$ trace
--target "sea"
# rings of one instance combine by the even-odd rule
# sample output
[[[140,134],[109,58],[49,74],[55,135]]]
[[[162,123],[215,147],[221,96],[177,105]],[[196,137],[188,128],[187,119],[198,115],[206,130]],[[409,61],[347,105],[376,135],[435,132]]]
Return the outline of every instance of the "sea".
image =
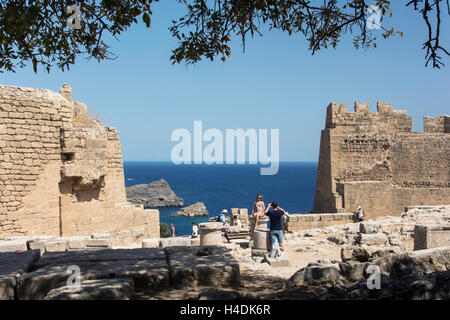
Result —
[[[192,222],[199,223],[207,221],[211,217],[219,215],[222,210],[227,209],[230,213],[230,208],[248,208],[250,214],[257,194],[261,193],[266,204],[276,200],[279,206],[291,214],[296,213],[311,212],[313,205],[317,172],[317,162],[280,162],[278,174],[274,175],[260,175],[260,165],[244,164],[222,165],[218,164],[208,165],[185,164],[177,165],[170,162],[143,162],[125,161],[124,166],[125,183],[127,187],[139,184],[146,184],[162,178],[167,181],[176,195],[184,200],[185,207],[197,202],[203,202],[209,211],[209,217],[171,217],[180,208],[158,208],[160,212],[160,223],[175,224],[177,235],[186,235],[191,234]]]

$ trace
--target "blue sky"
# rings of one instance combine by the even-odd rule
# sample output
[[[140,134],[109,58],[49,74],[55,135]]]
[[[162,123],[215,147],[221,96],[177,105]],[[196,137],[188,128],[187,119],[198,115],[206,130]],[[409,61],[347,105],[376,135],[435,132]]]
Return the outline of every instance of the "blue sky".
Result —
[[[263,36],[248,40],[244,55],[238,38],[232,44],[232,58],[225,63],[205,61],[193,66],[172,65],[168,58],[176,44],[168,29],[171,19],[181,16],[180,5],[175,1],[164,1],[153,6],[152,29],[146,29],[141,23],[120,35],[119,42],[113,41],[111,50],[119,56],[116,60],[99,63],[82,59],[66,73],[55,69],[49,74],[41,69],[35,75],[31,68],[20,69],[16,73],[0,74],[1,84],[51,89],[56,92],[63,83],[67,83],[73,88],[73,99],[84,102],[98,113],[105,124],[113,126],[119,130],[124,160],[169,161],[172,147],[176,144],[170,141],[172,130],[184,127],[192,132],[194,120],[202,120],[204,129],[215,128],[222,130],[240,128],[280,129],[280,161],[317,161],[321,131],[324,127],[326,106],[331,102],[347,102],[351,111],[354,101],[371,102],[371,111],[376,111],[376,101],[391,102],[395,109],[406,109],[413,118],[415,131],[423,130],[422,119],[423,115],[436,116],[450,113],[450,59],[444,59],[448,67],[440,70],[425,67],[424,52],[421,48],[426,36],[425,25],[417,12],[402,6],[407,1],[394,1],[392,19],[384,21],[384,25],[392,25],[404,32],[404,36],[378,41],[378,48],[367,51],[354,49],[349,39],[344,39],[336,50],[331,49],[320,52],[313,56],[307,49],[307,42],[299,35],[289,36],[278,31],[266,32]],[[448,48],[450,41],[448,16],[444,22],[441,42]]]

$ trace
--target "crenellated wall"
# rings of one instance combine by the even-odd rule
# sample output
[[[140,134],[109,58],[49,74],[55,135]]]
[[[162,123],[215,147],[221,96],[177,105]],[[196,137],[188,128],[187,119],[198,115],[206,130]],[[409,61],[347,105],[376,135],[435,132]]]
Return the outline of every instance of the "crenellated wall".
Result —
[[[391,104],[377,102],[377,112],[369,112],[369,103],[355,103],[354,112],[348,112],[346,104],[331,103],[327,108],[326,126],[321,135],[321,140],[314,212],[355,212],[358,205],[362,205],[370,217],[402,213],[405,206],[416,205],[441,205],[450,203],[450,136],[445,128],[446,115],[435,119],[425,118],[425,132],[412,132],[412,119],[402,110],[394,110]]]
[[[72,101],[71,87],[65,85],[56,93],[46,90],[6,86],[1,85],[0,93],[0,238],[13,235],[86,235],[92,232],[112,232],[113,244],[125,244],[137,241],[145,237],[159,237],[159,210],[147,210],[127,202],[125,191],[121,149],[117,132],[114,128],[104,127],[97,120],[88,120],[86,105]]]
[[[444,115],[434,118],[428,117],[424,117],[424,132],[433,133],[450,133],[450,116]]]

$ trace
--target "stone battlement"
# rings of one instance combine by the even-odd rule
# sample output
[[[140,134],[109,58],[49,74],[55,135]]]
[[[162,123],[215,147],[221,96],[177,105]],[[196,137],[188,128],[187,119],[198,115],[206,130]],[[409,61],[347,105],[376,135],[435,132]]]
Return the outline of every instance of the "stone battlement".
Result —
[[[444,115],[434,118],[424,116],[424,132],[431,133],[450,133],[450,116],[446,115]]]
[[[86,235],[93,232],[111,232],[113,243],[122,244],[138,241],[140,238],[159,237],[159,215],[157,210],[143,210],[142,206],[138,207],[127,202],[125,191],[121,148],[117,131],[113,128],[102,126],[99,121],[88,119],[87,108],[82,102],[72,102],[72,89],[65,83],[58,93],[47,90],[0,85],[0,160],[2,164],[0,171],[0,237],[24,235],[28,236],[39,235],[64,236]]]
[[[334,103],[330,103],[327,109],[326,124],[326,128],[332,128],[340,126],[344,126],[347,130],[362,131],[360,130],[371,131],[380,131],[393,133],[412,132],[412,117],[407,116],[407,112],[404,110],[394,110],[392,104],[381,102],[377,102],[377,112],[370,112],[369,109],[370,104],[355,102],[354,107],[354,112],[349,112],[346,103],[340,104]]]
[[[445,205],[450,203],[450,178],[449,174],[450,134],[450,119],[447,115],[434,118],[424,117],[424,132],[412,132],[412,118],[403,110],[394,110],[391,104],[378,102],[377,106],[378,112],[369,112],[369,104],[356,102],[354,108],[354,112],[348,112],[346,104],[331,103],[327,109],[326,126],[321,135],[321,140],[314,212],[355,212],[358,205],[362,205],[371,217],[401,213],[405,206],[424,205]]]

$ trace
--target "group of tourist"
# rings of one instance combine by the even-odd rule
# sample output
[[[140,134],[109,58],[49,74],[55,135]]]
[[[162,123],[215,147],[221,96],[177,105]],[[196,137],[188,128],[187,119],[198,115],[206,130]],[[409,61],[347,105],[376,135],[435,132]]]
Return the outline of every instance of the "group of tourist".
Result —
[[[289,214],[279,206],[277,201],[268,204],[266,208],[261,194],[258,194],[254,203],[250,217],[255,217],[255,226],[258,226],[259,220],[262,217],[266,216],[269,218],[270,238],[273,246],[280,246],[281,251],[285,251],[283,239],[283,234],[284,226],[287,221]],[[224,209],[218,217],[216,222],[221,222],[224,227],[228,227],[232,223],[233,226],[241,227],[241,222],[237,216],[233,216],[231,220],[228,216],[228,210]],[[357,221],[363,221],[365,216],[364,211],[361,206],[358,206],[356,214]],[[198,226],[194,223],[192,223],[192,237],[196,238],[199,234]],[[174,225],[170,223],[171,236],[174,238],[176,234]]]

